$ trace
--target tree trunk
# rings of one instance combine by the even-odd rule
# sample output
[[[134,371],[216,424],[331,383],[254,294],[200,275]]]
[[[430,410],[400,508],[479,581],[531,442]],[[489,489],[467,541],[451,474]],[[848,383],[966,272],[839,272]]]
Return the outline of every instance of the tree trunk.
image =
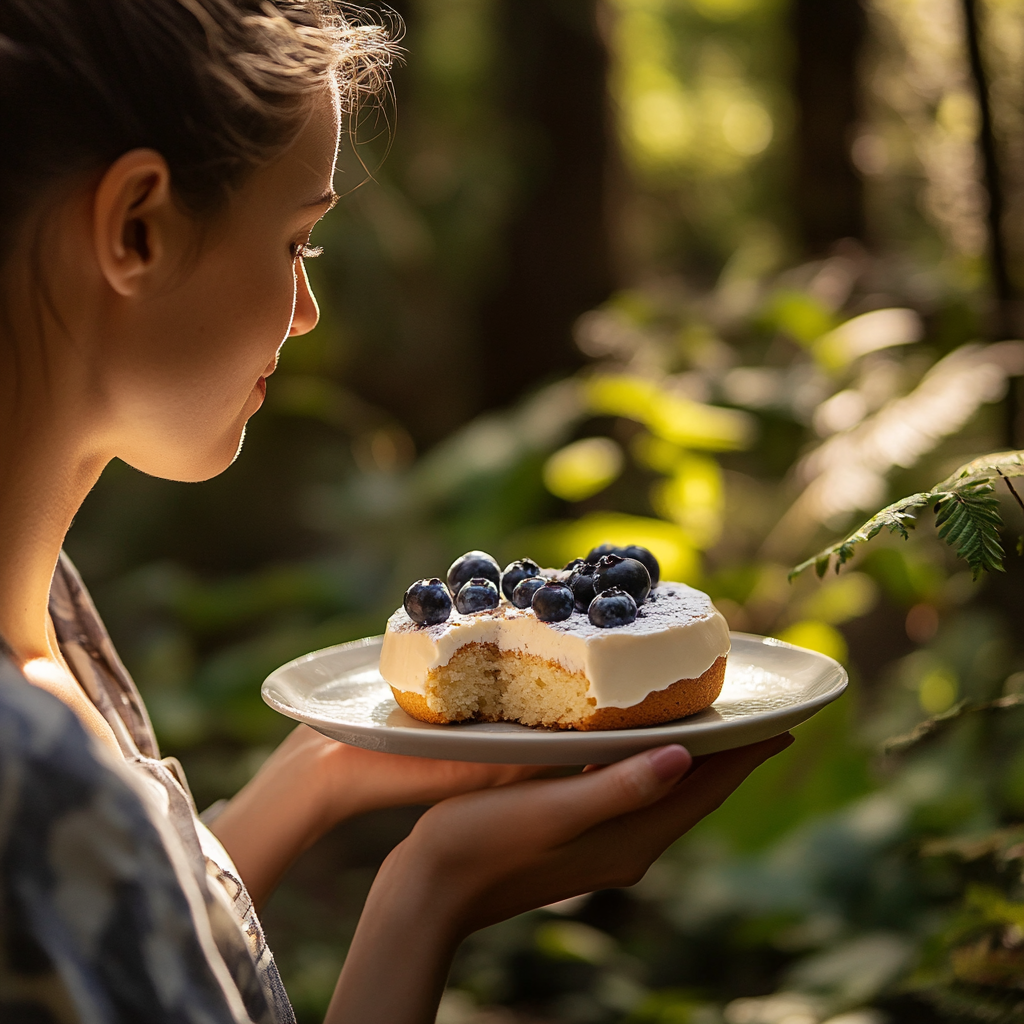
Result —
[[[577,369],[583,359],[572,343],[571,329],[576,317],[608,297],[612,287],[606,184],[610,139],[607,93],[608,54],[598,27],[598,0],[502,0],[499,18],[506,50],[504,104],[519,144],[521,182],[518,208],[513,211],[499,284],[480,306],[480,366],[483,406],[505,405],[537,382]]]
[[[989,90],[989,83],[983,55],[982,29],[976,0],[962,0],[967,54],[979,105],[979,128],[978,145],[982,160],[983,179],[988,198],[987,222],[990,277],[994,303],[991,330],[995,338],[1011,338],[1020,333],[1022,319],[1019,299],[1011,278],[1003,223],[1005,196]],[[1005,424],[1006,444],[1012,449],[1018,442],[1020,413],[1019,382],[1011,379],[1005,402]]]
[[[841,238],[864,238],[865,225],[862,181],[852,162],[851,145],[860,113],[859,60],[867,29],[866,15],[861,0],[793,0],[790,18],[795,52],[794,97],[797,110],[793,204],[802,243],[808,255],[820,255]]]

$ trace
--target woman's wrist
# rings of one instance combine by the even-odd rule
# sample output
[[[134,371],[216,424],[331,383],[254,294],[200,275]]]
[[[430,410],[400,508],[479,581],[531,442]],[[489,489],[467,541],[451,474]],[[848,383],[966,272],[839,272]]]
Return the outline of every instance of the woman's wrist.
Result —
[[[343,818],[359,812],[361,808],[355,788],[338,785],[343,768],[337,763],[345,748],[309,729],[300,726],[274,752],[252,780],[231,800],[211,825],[211,829],[226,848],[257,905],[264,901],[295,858]]]
[[[407,840],[393,850],[380,869],[369,893],[324,1024],[333,1024],[353,1020],[385,1020],[392,1024],[432,1024],[455,951],[464,936],[452,883]]]

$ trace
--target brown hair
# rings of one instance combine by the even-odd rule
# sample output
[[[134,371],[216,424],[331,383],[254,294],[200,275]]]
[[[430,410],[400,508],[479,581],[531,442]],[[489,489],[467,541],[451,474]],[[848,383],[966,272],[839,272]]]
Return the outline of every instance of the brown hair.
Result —
[[[134,147],[158,150],[168,162],[176,195],[195,215],[214,212],[250,171],[286,146],[300,127],[310,99],[323,84],[337,82],[344,109],[352,115],[362,99],[385,90],[394,51],[388,31],[363,12],[328,0],[0,0],[0,261],[5,257],[18,219],[47,188],[68,177],[103,167]]]

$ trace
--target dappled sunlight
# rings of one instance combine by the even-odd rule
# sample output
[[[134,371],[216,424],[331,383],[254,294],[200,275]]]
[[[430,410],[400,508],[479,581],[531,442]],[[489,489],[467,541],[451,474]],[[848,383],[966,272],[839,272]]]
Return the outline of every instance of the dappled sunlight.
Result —
[[[746,72],[740,54],[710,33],[692,62],[681,63],[678,58],[680,16],[687,5],[640,3],[635,0],[615,0],[614,30],[619,63],[613,80],[618,84],[614,94],[622,110],[622,129],[626,152],[642,173],[662,175],[673,171],[711,177],[734,174],[767,149],[775,134],[775,124],[765,99]],[[760,8],[762,0],[694,0],[692,12],[713,22],[731,22]]]
[[[1008,342],[986,347],[974,345],[958,349],[932,367],[910,394],[886,403],[873,417],[827,440],[799,463],[795,473],[805,488],[767,540],[768,550],[781,554],[797,552],[808,530],[821,523],[841,529],[850,513],[885,504],[885,477],[894,467],[911,468],[944,438],[960,430],[983,404],[998,401],[1005,395],[1008,378],[1024,373],[1024,342]]]
[[[659,381],[623,375],[602,374],[588,381],[585,388],[590,408],[594,413],[625,416],[643,423],[657,436],[682,448],[716,451],[730,450],[747,447],[752,439],[753,422],[740,412],[706,406],[675,393],[670,380]]]

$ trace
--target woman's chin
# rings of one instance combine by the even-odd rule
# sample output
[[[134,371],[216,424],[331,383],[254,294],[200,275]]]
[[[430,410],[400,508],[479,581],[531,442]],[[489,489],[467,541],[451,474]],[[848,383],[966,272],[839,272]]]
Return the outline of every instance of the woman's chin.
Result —
[[[175,482],[198,483],[214,478],[230,467],[239,456],[245,439],[246,423],[242,422],[223,435],[218,443],[209,445],[204,451],[197,445],[184,446],[176,453],[162,452],[154,459],[147,454],[134,455],[122,454],[120,459],[137,470],[151,476]]]

